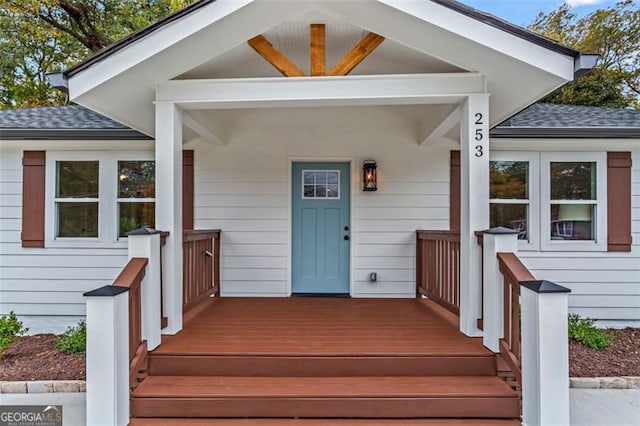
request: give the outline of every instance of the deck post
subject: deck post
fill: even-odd
[[[569,425],[569,377],[568,344],[568,289],[547,281],[529,281],[521,283],[522,353],[522,377],[523,425]]]
[[[160,344],[161,336],[161,297],[160,284],[161,286],[160,273],[161,266],[160,257],[160,231],[154,229],[143,227],[128,233],[128,255],[129,259],[136,257],[147,258],[148,262],[146,267],[145,274],[141,284],[141,293],[142,339],[147,341],[147,346],[149,351],[153,350]]]
[[[165,334],[174,334],[182,329],[182,278],[183,274],[182,241],[183,237],[182,220],[182,112],[177,105],[172,102],[156,102],[156,131],[155,138],[156,160],[156,228],[170,233],[163,253],[164,270],[163,283],[163,307],[168,320],[167,327],[161,331]]]
[[[504,336],[503,301],[504,288],[503,277],[500,271],[497,253],[506,252],[516,253],[518,246],[518,231],[502,227],[498,227],[483,231],[483,295],[482,299],[483,307],[483,345],[495,353],[499,353],[499,340]]]
[[[460,284],[460,331],[468,336],[482,336],[482,331],[478,328],[477,321],[481,316],[482,310],[481,294],[482,290],[482,251],[473,232],[489,228],[489,94],[475,94],[468,96],[462,107],[460,127],[461,161],[461,209]]]
[[[128,288],[113,286],[105,286],[84,294],[86,301],[86,323],[87,329],[86,352],[86,375],[87,381],[86,404],[86,418],[88,424],[104,424],[123,425],[129,423],[129,297]]]

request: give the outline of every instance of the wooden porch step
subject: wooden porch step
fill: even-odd
[[[251,425],[262,426],[296,425],[309,426],[334,425],[349,426],[366,426],[370,425],[391,426],[485,426],[521,426],[521,421],[514,419],[392,419],[319,419],[214,419],[164,418],[136,418],[131,420],[128,426],[159,426],[202,425],[223,426],[227,425],[240,426]]]
[[[299,376],[454,376],[497,376],[496,359],[494,354],[471,356],[462,355],[442,356],[263,356],[251,355],[241,356],[207,355],[156,355],[152,353],[150,357],[150,374],[160,376],[272,376],[294,377]]]
[[[280,417],[323,418],[515,418],[520,416],[518,396],[498,377],[481,376],[375,377],[234,377],[212,376],[148,376],[132,394],[132,417],[189,417],[212,418],[239,417],[273,418]]]

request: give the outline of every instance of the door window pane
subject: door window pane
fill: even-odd
[[[307,199],[312,199],[316,198],[321,199],[340,199],[340,171],[322,171],[302,170],[303,189],[302,198]]]

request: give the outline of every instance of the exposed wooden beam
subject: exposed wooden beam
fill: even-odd
[[[326,33],[325,24],[310,24],[310,68],[311,76],[324,76],[326,72]]]
[[[300,69],[283,54],[279,51],[262,35],[258,35],[247,42],[253,49],[285,76],[289,77],[304,76],[304,72]]]
[[[370,54],[384,41],[384,37],[374,33],[369,33],[348,52],[343,58],[339,60],[329,72],[328,75],[333,76],[342,76],[347,75]]]
[[[427,145],[435,142],[442,139],[446,139],[445,135],[455,127],[460,122],[461,116],[461,111],[460,107],[456,107],[444,120],[419,143],[419,145]]]

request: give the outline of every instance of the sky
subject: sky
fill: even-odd
[[[497,16],[517,25],[526,26],[532,22],[539,12],[550,12],[566,2],[562,0],[458,0],[483,11]],[[566,0],[573,7],[573,11],[579,16],[583,16],[597,9],[610,7],[616,4],[618,0]]]

